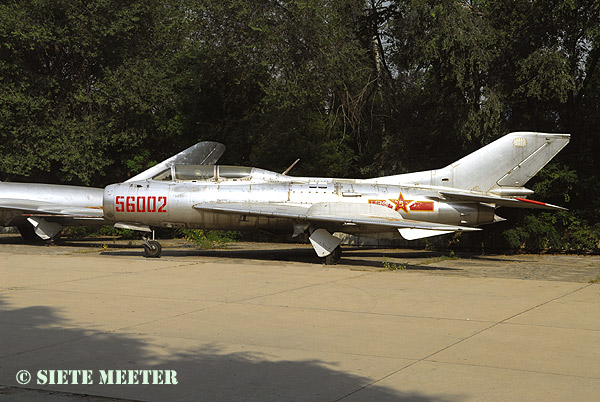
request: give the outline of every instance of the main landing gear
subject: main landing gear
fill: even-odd
[[[335,265],[340,260],[342,253],[341,247],[337,246],[333,251],[332,253],[324,257],[320,257],[321,261],[324,265]]]
[[[314,249],[321,261],[325,265],[334,265],[341,259],[342,252],[340,245],[341,240],[334,236],[324,229],[320,228],[313,231],[310,236],[309,239],[312,244]],[[161,244],[155,240],[155,232],[152,230],[152,240],[145,236],[143,237],[144,245],[144,257],[149,258],[160,258],[162,250]]]
[[[341,257],[342,251],[339,245],[341,241],[340,239],[332,235],[326,230],[322,228],[314,229],[309,237],[309,239],[317,255],[325,265],[333,265],[337,263]]]
[[[20,223],[17,227],[21,235],[25,240],[39,242],[43,241],[54,242],[60,238],[60,233],[63,228],[61,224],[54,222],[49,222],[42,218],[36,216],[32,216],[27,218],[24,222]]]
[[[144,246],[144,257],[149,258],[160,258],[162,250],[161,244],[154,239],[154,231],[152,231],[152,240],[148,239],[145,235],[143,238],[144,242],[143,248]]]

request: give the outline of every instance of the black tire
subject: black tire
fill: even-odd
[[[153,240],[149,240],[148,244],[144,244],[144,256],[147,258],[160,258],[162,250],[161,244],[157,241]]]
[[[332,253],[325,257],[321,257],[321,260],[323,264],[328,265],[335,265],[339,261],[341,257],[342,251],[340,246],[337,246]]]
[[[62,241],[62,232],[60,232],[55,235],[55,236],[51,238],[51,241],[56,244],[60,242],[60,243],[64,243]]]

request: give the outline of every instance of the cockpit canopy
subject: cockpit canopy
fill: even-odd
[[[153,177],[153,180],[160,181],[206,181],[229,180],[249,180],[252,176],[254,168],[241,166],[215,165],[174,165]]]

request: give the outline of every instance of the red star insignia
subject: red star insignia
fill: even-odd
[[[404,212],[408,214],[409,213],[408,206],[413,200],[405,200],[403,197],[402,193],[400,193],[398,198],[397,200],[393,199],[388,200],[391,201],[395,206],[394,210],[397,211],[403,210]]]

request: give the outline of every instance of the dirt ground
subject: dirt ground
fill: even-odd
[[[586,283],[600,280],[600,256],[549,254],[482,255],[471,253],[459,253],[451,255],[425,250],[343,246],[343,255],[336,268],[355,270],[393,270],[400,273],[425,272],[435,275],[546,280]],[[193,244],[181,239],[160,240],[163,247],[162,259],[179,259],[202,258],[233,260],[242,259],[258,260],[265,264],[287,264],[294,263],[321,264],[310,245],[304,244],[241,242],[230,243],[220,248],[205,250],[199,249]],[[24,241],[18,234],[0,234],[0,253],[48,255],[62,255],[86,253],[99,254],[108,258],[115,257],[142,258],[142,242],[138,240],[120,240],[110,237],[78,239],[62,239],[56,244],[34,243]]]

